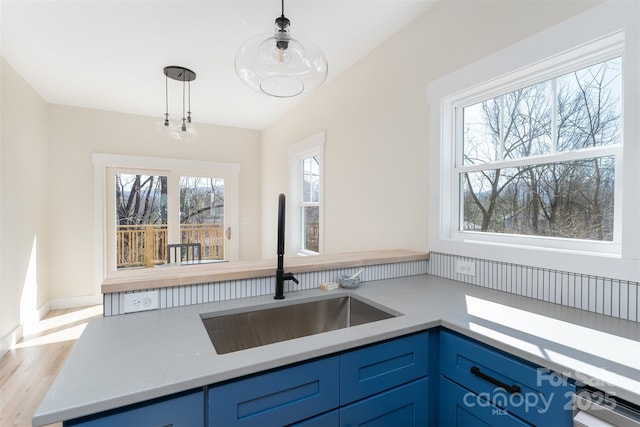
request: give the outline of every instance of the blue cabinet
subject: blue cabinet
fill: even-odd
[[[340,357],[340,402],[342,406],[340,410],[340,426],[350,427],[363,426],[376,427],[398,426],[407,427],[428,425],[429,391],[428,375],[429,369],[429,332],[424,332],[343,353]]]
[[[208,402],[209,425],[213,427],[220,426],[280,426],[296,422],[338,407],[339,403],[339,385],[338,380],[339,356],[326,358],[284,368],[210,387]]]
[[[344,426],[489,426],[572,426],[570,401],[575,388],[573,384],[550,372],[496,349],[448,330],[443,329],[417,333],[210,386],[206,390],[200,389],[65,422],[65,426],[99,427],[104,426],[271,426],[293,425],[309,427]]]
[[[312,417],[308,419],[291,425],[297,427],[320,427],[335,426],[339,426],[340,422],[340,412],[339,408],[334,410],[317,416]]]
[[[416,427],[428,425],[428,378],[423,378],[409,383],[375,395],[347,406],[340,409],[340,427],[356,427],[360,426],[375,427]]]
[[[208,418],[210,427],[233,426],[280,426],[290,424],[309,427],[317,426],[378,425],[426,426],[428,417],[428,332],[423,332],[344,352],[329,357],[282,368],[210,387],[208,401]]]
[[[360,399],[428,375],[428,333],[425,332],[358,349],[344,353],[340,356],[340,404],[344,405]]]
[[[506,411],[492,404],[476,394],[464,388],[444,377],[440,377],[440,425],[450,427],[483,427],[492,426],[509,427],[513,426],[522,427],[531,426],[513,416]]]
[[[429,414],[427,401],[428,391],[428,378],[422,378],[389,390],[382,392],[332,411],[295,424],[296,427],[356,427],[360,426],[375,427],[416,427],[427,426]]]
[[[459,400],[454,404],[445,400],[441,389],[440,420],[446,420],[454,408],[459,415],[477,413],[475,409],[471,410],[470,406],[482,406],[482,402],[487,402],[486,408],[495,407],[489,411],[496,415],[488,425],[500,425],[510,419],[507,415],[519,418],[532,425],[547,426],[572,426],[571,398],[576,387],[568,381],[546,370],[498,350],[457,334],[443,330],[440,334],[440,372],[444,378],[466,390],[463,401]],[[447,381],[441,382],[440,386],[452,390]]]
[[[158,399],[90,416],[64,422],[64,426],[101,427],[111,427],[115,426],[124,427],[157,427],[162,426],[185,427],[202,427],[205,423],[205,395],[203,389],[178,394],[167,398]]]

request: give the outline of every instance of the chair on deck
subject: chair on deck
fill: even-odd
[[[200,263],[202,259],[201,252],[201,243],[181,243],[179,244],[167,244],[167,263],[171,264],[172,262],[181,264],[186,263]]]

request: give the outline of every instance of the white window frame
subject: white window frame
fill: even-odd
[[[616,184],[614,199],[614,241],[595,241],[527,235],[512,235],[461,230],[462,192],[461,173],[500,168],[512,168],[530,164],[536,160],[543,164],[572,161],[580,159],[611,156],[615,158],[615,183],[622,182],[622,144],[600,146],[588,149],[553,153],[532,157],[508,159],[473,165],[462,165],[463,137],[461,130],[462,112],[464,108],[505,93],[549,80],[549,79],[621,56],[624,49],[624,33],[618,32],[604,38],[557,56],[545,62],[546,67],[541,71],[538,66],[529,67],[499,78],[489,83],[477,86],[452,96],[444,98],[443,104],[451,118],[451,135],[446,138],[454,142],[450,155],[452,165],[448,179],[454,189],[459,189],[460,197],[452,197],[449,224],[452,239],[460,240],[471,239],[483,242],[504,243],[526,246],[534,246],[608,254],[619,254],[621,250],[621,186]]]
[[[625,260],[616,267],[622,277],[637,277],[640,254],[640,227],[636,216],[640,206],[638,192],[640,177],[637,166],[640,155],[639,127],[635,119],[640,111],[637,94],[639,85],[638,44],[638,5],[632,2],[608,2],[585,12],[429,84],[428,93],[431,113],[430,156],[430,250],[520,263],[524,262],[542,267],[584,271],[585,254],[601,261],[588,263],[595,273],[602,275],[602,268],[612,268],[612,260]],[[456,160],[462,146],[455,129],[456,117],[464,106],[480,102],[493,96],[543,81],[617,56],[622,56],[623,70],[623,115],[631,120],[623,120],[623,146],[603,147],[593,157],[609,154],[616,156],[615,230],[613,243],[533,236],[504,235],[459,230],[460,188]],[[570,160],[575,154],[558,152],[557,159],[563,161]]]
[[[317,255],[323,253],[324,216],[323,211],[324,189],[324,146],[326,138],[326,131],[321,131],[289,147],[290,179],[290,202],[288,212],[288,217],[291,218],[290,223],[290,243],[291,253],[302,255]],[[303,231],[303,227],[301,215],[302,201],[302,160],[315,155],[319,155],[319,201],[317,204],[319,207],[319,253],[306,250],[302,247]]]
[[[107,249],[114,247],[115,231],[115,219],[109,214],[115,202],[114,195],[109,192],[108,178],[117,170],[137,170],[145,173],[162,174],[168,177],[169,185],[179,189],[179,176],[221,177],[225,179],[225,228],[231,227],[232,239],[225,242],[225,260],[234,261],[239,259],[238,235],[239,213],[239,177],[240,165],[233,163],[210,162],[134,156],[94,153],[92,157],[94,165],[94,215],[96,279],[98,287],[106,277],[123,277],[139,275],[141,270],[117,270],[115,263],[115,252]],[[167,203],[175,207],[168,212],[170,222],[176,219],[171,217],[179,207],[179,192],[173,192],[168,195]],[[174,230],[173,239],[179,238],[179,230]],[[181,268],[176,266],[166,266],[165,268]]]

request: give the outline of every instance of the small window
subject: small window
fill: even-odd
[[[302,250],[314,253],[319,253],[319,224],[320,202],[320,157],[317,153],[300,159],[302,172],[301,181],[301,199],[300,203],[301,233],[301,240],[300,245]]]
[[[306,139],[290,147],[291,175],[291,202],[289,211],[292,215],[291,226],[291,252],[307,255],[316,255],[322,252],[322,182],[324,131]]]

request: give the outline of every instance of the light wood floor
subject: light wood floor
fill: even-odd
[[[47,391],[89,319],[102,316],[102,305],[83,308],[51,311],[36,326],[25,332],[25,337],[9,352],[0,359],[0,426],[31,426],[31,417]],[[61,422],[51,426],[62,426]]]

